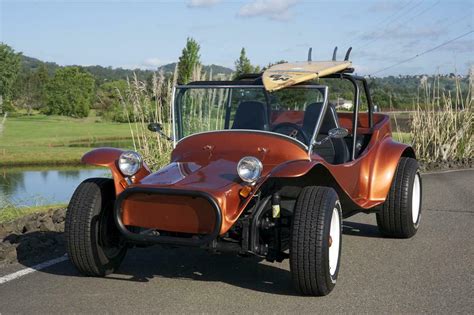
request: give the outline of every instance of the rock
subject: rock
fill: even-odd
[[[18,242],[20,238],[20,236],[16,234],[11,234],[7,236],[3,239],[4,244],[5,243],[14,244]]]
[[[28,215],[14,220],[15,221],[0,224],[0,263],[19,261],[31,261],[40,260],[65,252],[65,242],[63,234],[66,209],[62,209],[50,210],[46,212]]]
[[[0,224],[0,239],[2,239],[9,234],[9,230],[12,229],[7,226],[2,224],[1,226]]]
[[[62,223],[55,224],[55,231],[58,232],[64,232],[64,222]]]
[[[64,222],[65,220],[65,209],[59,209],[55,211],[54,212],[52,216],[52,220],[55,224],[59,224]]]
[[[55,231],[56,229],[54,224],[52,218],[48,216],[49,217],[44,217],[42,222],[40,223],[39,230],[43,232],[51,231]]]
[[[0,262],[2,261],[7,262],[11,262],[16,261],[17,257],[17,254],[16,247],[10,244],[6,243],[0,243]]]
[[[32,219],[27,221],[24,226],[24,231],[21,231],[24,233],[33,232],[38,230],[39,226],[39,221]]]

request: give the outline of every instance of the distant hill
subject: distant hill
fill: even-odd
[[[229,75],[233,73],[233,70],[229,68],[223,66],[212,64],[210,65],[204,65],[203,67],[203,71],[207,72],[205,73],[210,73],[211,69],[214,77],[215,74],[216,75]],[[160,67],[159,66],[159,70],[163,70],[163,72],[168,73],[173,73],[177,64],[177,62],[164,65]]]
[[[154,71],[150,70],[132,69],[115,68],[96,65],[97,66],[78,66],[89,72],[100,82],[124,79],[131,77],[135,74],[141,79],[145,79],[152,75]],[[26,56],[22,56],[22,67],[24,72],[34,71],[43,64],[47,66],[48,72],[52,75],[61,66],[53,62],[44,62],[38,59]],[[224,75],[228,75],[232,73],[232,69],[217,65],[211,64],[213,65],[204,65],[203,70],[208,74],[212,69],[213,76]],[[157,68],[167,74],[173,73],[177,63],[170,63]]]

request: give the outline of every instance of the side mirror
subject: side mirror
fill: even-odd
[[[348,130],[345,128],[334,128],[328,131],[328,137],[331,138],[343,138],[347,136],[348,134]]]
[[[153,131],[151,132],[156,132],[161,133],[162,131],[162,127],[160,123],[157,123],[153,122],[148,124],[148,130]]]
[[[328,141],[332,138],[343,138],[347,136],[348,135],[348,131],[346,128],[342,128],[338,127],[339,128],[334,128],[329,130],[328,132],[328,136],[327,136],[320,141],[315,141],[314,144],[317,145],[321,145]]]
[[[163,133],[161,124],[160,123],[152,122],[153,123],[149,123],[148,126],[147,125],[149,131],[155,132],[159,134],[163,137],[169,141],[173,141],[171,138]]]

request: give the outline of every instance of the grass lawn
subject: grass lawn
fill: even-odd
[[[34,115],[30,116],[13,117],[7,118],[4,131],[0,138],[0,166],[54,165],[79,164],[81,156],[93,146],[109,146],[125,148],[131,148],[131,139],[129,125],[125,123],[102,122],[96,117],[90,117],[82,119],[76,119],[59,116]],[[402,132],[398,133],[394,132],[392,137],[399,142],[410,143],[410,134]]]
[[[96,116],[83,119],[76,119],[58,116],[32,115],[34,116],[11,117],[7,118],[3,133],[0,137],[0,166],[13,165],[17,166],[26,165],[43,165],[78,164],[82,155],[91,149],[94,143],[111,142],[120,147],[130,147],[131,138],[128,123],[100,122]]]

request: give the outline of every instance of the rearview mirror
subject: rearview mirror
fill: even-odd
[[[173,141],[172,140],[170,137],[163,133],[161,124],[156,122],[151,122],[153,123],[149,123],[148,126],[147,125],[149,131],[155,132],[159,134],[163,137],[169,141]]]
[[[346,128],[342,128],[338,127],[339,128],[334,128],[329,130],[328,132],[328,136],[331,138],[343,138],[347,136],[348,135],[348,131]]]
[[[328,141],[332,138],[338,139],[346,137],[348,135],[348,131],[346,128],[342,128],[338,127],[336,128],[331,129],[328,131],[328,135],[320,141],[315,141],[314,144],[317,145],[321,145]]]
[[[148,130],[149,130],[153,132],[159,132],[159,134],[162,130],[162,127],[160,123],[153,122],[148,124]]]

